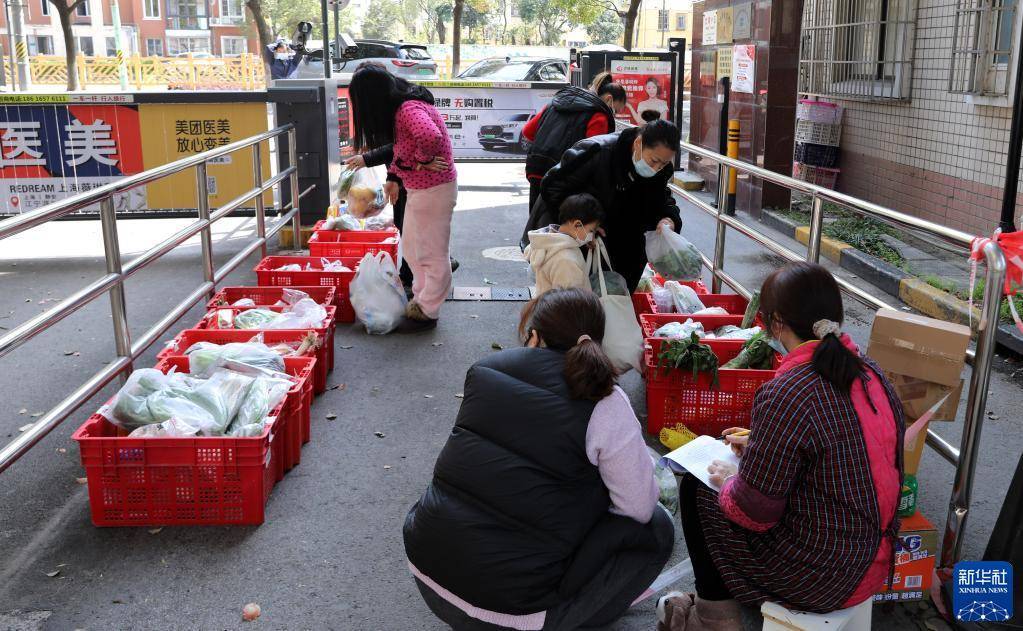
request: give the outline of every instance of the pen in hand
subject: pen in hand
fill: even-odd
[[[739,437],[746,436],[750,434],[750,429],[744,429],[728,434],[723,434],[716,439],[724,442],[728,436]]]

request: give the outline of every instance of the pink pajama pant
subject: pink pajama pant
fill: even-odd
[[[457,182],[453,181],[425,189],[408,189],[402,238],[403,255],[413,274],[413,300],[419,304],[424,314],[431,318],[437,318],[441,307],[451,288],[451,270],[449,256],[449,246],[452,216],[457,196]]]

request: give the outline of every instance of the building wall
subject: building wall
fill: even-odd
[[[669,37],[685,37],[688,47],[692,41],[692,20],[693,12],[691,0],[643,0],[637,18],[634,41],[634,47],[641,49],[666,49]],[[669,11],[668,30],[660,30],[659,25],[659,13],[663,10]],[[684,18],[685,26],[681,29],[677,28],[679,15]]]
[[[908,102],[864,102],[825,98],[845,106],[838,190],[941,224],[976,234],[989,234],[998,225],[1011,113],[1007,98],[1003,106],[974,104],[969,96],[947,92],[954,23],[955,0],[919,0],[917,8],[911,96]],[[1016,51],[1018,55],[1019,27],[1017,23]]]

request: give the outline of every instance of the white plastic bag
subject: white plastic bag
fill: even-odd
[[[328,272],[347,272],[351,271],[348,267],[347,268],[341,260],[330,260],[325,258],[321,258],[321,270]]]
[[[675,281],[666,281],[665,288],[671,293],[676,313],[691,314],[706,308],[699,298],[697,293],[690,287],[679,283]]]
[[[232,307],[255,307],[256,305],[255,301],[250,298],[243,298],[238,300],[231,304]]]
[[[702,323],[695,322],[691,319],[687,319],[684,323],[680,322],[671,322],[664,325],[659,328],[653,333],[653,337],[673,339],[689,339],[694,332],[701,338],[705,336],[704,328]]]
[[[189,359],[189,374],[203,377],[210,373],[215,368],[222,357],[244,363],[268,368],[282,372],[285,368],[282,356],[262,343],[249,342],[245,343],[230,343],[222,345],[203,341],[199,341],[183,352]]]
[[[705,307],[705,308],[692,312],[692,315],[729,315],[728,311],[721,307]]]
[[[386,334],[398,326],[404,316],[407,303],[407,298],[400,282],[397,269],[391,257],[385,251],[374,254],[367,253],[361,261],[356,274],[350,285],[350,299],[358,319],[370,334]]]
[[[689,242],[680,235],[666,228],[659,230],[646,232],[646,254],[651,267],[667,280],[684,281],[700,280],[702,273],[702,258],[698,250]]]
[[[301,265],[296,263],[291,264],[287,264],[273,270],[273,271],[290,272],[298,272],[303,271]]]
[[[652,293],[657,310],[658,313],[669,313],[674,312],[674,302],[672,294],[667,288],[661,287],[653,287]]]
[[[364,223],[364,229],[366,230],[377,231],[389,229],[394,227],[394,222],[392,217],[376,216],[367,219]]]
[[[596,252],[592,263],[598,279],[599,291],[596,292],[605,312],[605,330],[602,346],[617,371],[622,374],[632,368],[642,371],[643,335],[637,319],[631,297],[627,295],[622,296],[609,293],[601,261],[608,258],[602,239],[598,238]]]
[[[331,217],[326,219],[322,229],[326,230],[343,231],[357,231],[363,229],[359,220],[347,213],[343,213],[335,217]]]
[[[304,298],[284,310],[279,317],[270,322],[265,328],[270,329],[294,329],[321,328],[327,316],[327,311],[323,306],[309,298]]]

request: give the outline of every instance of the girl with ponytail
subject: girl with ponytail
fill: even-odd
[[[761,287],[760,315],[767,330],[786,350],[776,378],[760,387],[754,398],[748,436],[730,436],[741,428],[725,429],[726,440],[740,459],[739,468],[717,461],[707,469],[721,492],[714,492],[688,475],[679,483],[683,530],[694,568],[696,594],[669,594],[658,605],[660,631],[737,631],[742,628],[738,604],[758,605],[768,599],[798,610],[823,613],[869,603],[890,576],[899,521],[896,515],[901,484],[904,423],[901,403],[882,373],[841,330],[844,306],[836,280],[822,265],[795,262],[773,272]]]
[[[670,556],[675,533],[667,511],[657,510],[658,487],[639,423],[625,394],[615,383],[614,369],[601,347],[605,326],[603,308],[591,291],[554,289],[543,294],[525,307],[519,329],[525,346],[490,355],[469,369],[463,401],[453,430],[435,465],[433,483],[407,516],[403,535],[410,568],[428,608],[453,628],[541,630],[604,627],[620,617],[658,575]]]

